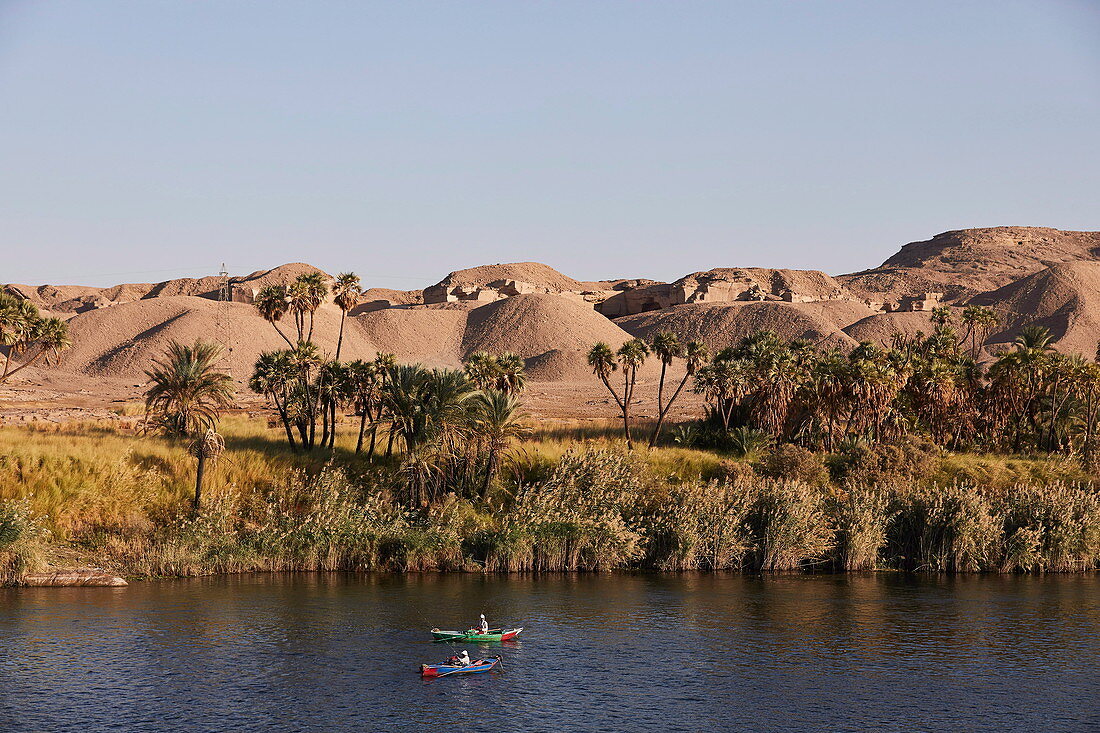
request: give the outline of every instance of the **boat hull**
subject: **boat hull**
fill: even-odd
[[[505,629],[498,633],[480,634],[476,630],[456,631],[450,631],[435,629],[431,631],[434,641],[466,641],[478,643],[483,642],[499,642],[515,639],[524,628],[520,627],[515,629]]]

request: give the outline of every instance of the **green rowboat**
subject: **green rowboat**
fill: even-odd
[[[494,642],[507,641],[515,638],[523,629],[523,627],[511,629],[492,629],[486,634],[481,634],[475,629],[469,629],[465,631],[452,631],[433,628],[431,631],[434,641],[461,641],[484,642]]]

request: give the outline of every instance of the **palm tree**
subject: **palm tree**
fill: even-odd
[[[197,458],[196,483],[192,506],[193,513],[196,517],[200,513],[202,488],[206,464],[208,463],[215,464],[225,448],[224,438],[211,426],[206,431],[203,437],[194,441],[189,447],[189,453]]]
[[[1053,335],[1046,327],[1034,325],[1029,325],[1021,329],[1014,340],[1014,343],[1018,350],[1023,351],[1027,351],[1044,352],[1053,349]]]
[[[281,285],[269,285],[260,289],[253,300],[253,305],[262,317],[271,324],[288,345],[293,348],[294,344],[279,327],[278,323],[286,313],[289,308],[289,295],[286,287]]]
[[[492,389],[476,393],[470,400],[471,417],[472,427],[480,438],[485,441],[487,456],[485,475],[481,490],[482,499],[487,498],[493,480],[499,468],[499,460],[501,455],[508,447],[512,439],[522,437],[530,433],[530,428],[523,422],[527,416],[521,410],[520,402],[518,398],[498,390]]]
[[[379,383],[379,370],[376,363],[356,360],[346,364],[349,395],[354,403],[356,412],[360,417],[356,446],[355,450],[357,454],[362,452],[367,421],[372,417],[376,403],[380,398],[378,387]]]
[[[587,362],[594,374],[604,385],[612,396],[621,412],[626,410],[622,399],[612,385],[610,379],[611,375],[618,369],[615,353],[607,343],[597,342],[589,351],[587,355]]]
[[[316,387],[322,419],[322,430],[321,445],[334,448],[338,407],[348,401],[350,388],[346,367],[337,361],[325,361],[320,366]]]
[[[963,310],[962,321],[967,326],[962,341],[965,342],[969,338],[971,342],[971,357],[977,359],[979,352],[989,335],[996,326],[998,322],[996,314],[992,309],[976,305],[969,305]]]
[[[665,419],[677,399],[691,377],[697,374],[698,370],[706,364],[709,358],[709,351],[705,345],[698,341],[690,341],[686,345],[678,346],[678,356],[685,359],[686,365],[686,371],[673,393],[663,407],[660,404],[660,388],[658,403],[658,419],[650,438],[649,443],[650,447],[655,446],[659,439]],[[664,378],[664,363],[662,363],[662,383]]]
[[[316,311],[324,301],[328,291],[328,283],[324,274],[318,271],[300,274],[290,286],[288,290],[291,308],[295,314],[299,340],[312,341],[314,328],[314,317]],[[308,330],[306,326],[306,319],[308,315]]]
[[[383,397],[391,417],[391,436],[400,436],[407,450],[403,470],[408,478],[411,500],[415,503],[432,500],[436,494],[431,485],[431,477],[438,474],[440,466],[452,456],[468,424],[469,411],[466,403],[475,392],[473,385],[463,372],[451,370],[430,370],[420,365],[398,365],[391,368]]]
[[[658,387],[658,409],[661,413],[663,406],[663,396],[665,379],[668,366],[670,366],[674,359],[680,357],[683,353],[683,347],[677,335],[671,332],[660,332],[654,336],[652,344],[653,353],[661,361],[661,369]]]
[[[297,448],[291,427],[289,405],[291,386],[298,377],[298,369],[291,359],[288,351],[278,351],[274,352],[263,352],[257,360],[253,373],[249,381],[249,386],[252,391],[270,397],[276,408],[285,431],[291,450],[296,452]]]
[[[510,395],[515,396],[522,392],[526,385],[525,362],[520,356],[512,352],[506,352],[497,357],[498,370],[499,372],[497,389]]]
[[[232,405],[233,383],[229,375],[216,371],[216,366],[222,352],[221,345],[199,340],[189,347],[172,341],[164,358],[155,360],[153,368],[145,372],[152,384],[146,393],[146,421],[150,415],[156,415],[158,423],[167,434],[177,436],[195,434],[216,426],[220,413]]]
[[[468,378],[476,385],[479,390],[485,390],[495,387],[501,375],[500,364],[497,358],[485,351],[478,351],[470,355],[465,361],[463,365]]]
[[[338,274],[332,289],[334,303],[341,309],[341,316],[338,341],[334,359],[339,362],[340,357],[346,317],[348,312],[357,305],[362,294],[360,278],[352,272]]]
[[[938,326],[945,326],[950,325],[952,318],[952,312],[949,306],[940,306],[932,309],[930,319],[932,323]]]
[[[57,362],[60,352],[72,346],[67,323],[57,318],[42,318],[34,304],[6,293],[0,293],[0,346],[6,347],[3,370],[0,374],[0,383],[43,358],[48,365]],[[13,368],[15,356],[24,356],[23,363]]]
[[[623,372],[624,380],[623,418],[628,450],[633,450],[633,445],[630,424],[630,407],[633,401],[638,371],[645,361],[649,354],[649,348],[646,342],[637,338],[628,341],[621,346],[617,353],[619,364]]]
[[[304,447],[307,451],[314,448],[317,412],[320,408],[320,385],[313,385],[313,374],[315,369],[326,362],[317,347],[310,341],[300,341],[294,348],[288,351],[288,358],[298,371],[299,375],[294,395],[297,409],[299,434]]]
[[[385,401],[380,397],[385,390],[390,375],[396,364],[396,356],[391,353],[379,353],[373,361],[378,379],[379,398],[375,402],[376,413],[371,417],[371,439],[367,459],[372,461],[375,453],[378,427],[381,423],[386,406]],[[387,455],[392,454],[393,433],[391,429],[388,440]]]

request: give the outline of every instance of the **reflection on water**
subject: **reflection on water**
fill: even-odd
[[[260,575],[139,583],[120,589],[0,589],[0,731],[207,730],[400,730],[460,724],[464,730],[1097,730],[1100,725],[1100,576],[928,578],[876,575],[746,577],[738,575],[573,575],[535,576],[302,574]],[[505,674],[422,681],[415,672],[421,662],[441,661],[452,649],[427,641],[430,627],[467,627],[484,611],[492,623],[526,626],[521,642],[494,647],[505,657]]]

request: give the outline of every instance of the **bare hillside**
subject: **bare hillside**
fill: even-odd
[[[927,240],[909,243],[877,268],[838,277],[848,288],[865,296],[910,295],[933,291],[945,293],[948,299],[959,299],[1000,287],[1057,263],[1076,261],[1093,261],[1100,258],[1100,232],[1065,231],[1038,227],[994,227],[949,231]]]

